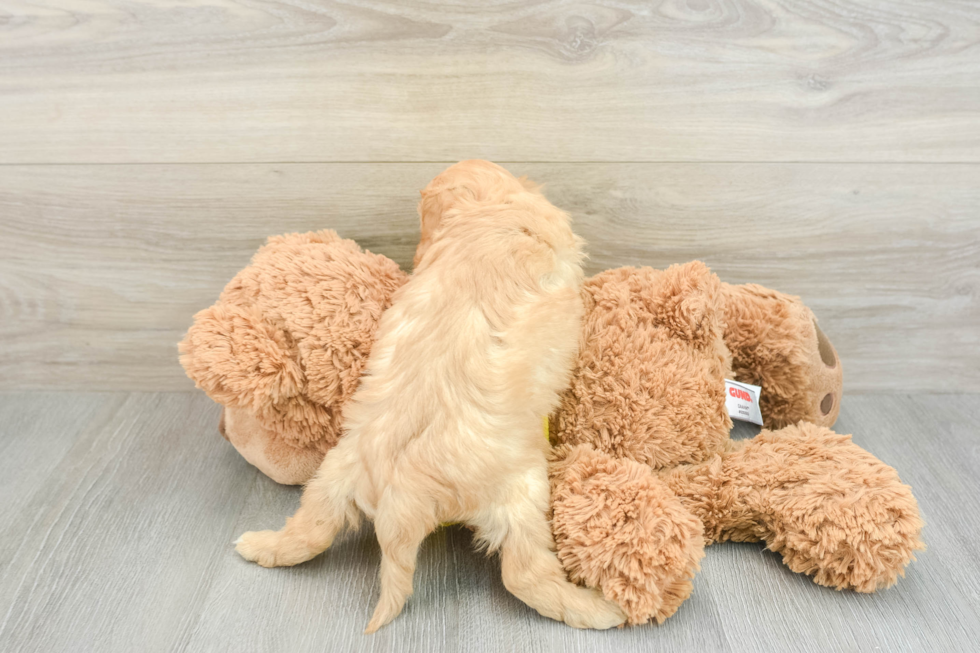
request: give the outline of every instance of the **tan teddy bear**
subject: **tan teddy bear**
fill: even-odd
[[[648,268],[617,268],[588,279],[582,291],[586,309],[579,355],[571,383],[551,421],[553,529],[560,559],[573,580],[598,588],[622,606],[632,624],[668,618],[689,595],[705,543],[764,540],[795,571],[810,574],[819,584],[868,592],[892,584],[922,545],[916,501],[894,470],[830,429],[841,407],[841,362],[810,311],[798,299],[754,285],[725,285],[699,261],[659,271]],[[200,312],[180,347],[182,364],[195,383],[224,408],[220,431],[250,463],[281,484],[305,483],[340,436],[342,408],[356,388],[379,318],[407,277],[392,260],[365,251],[330,231],[272,238],[228,285],[215,305]],[[750,440],[732,441],[725,401],[725,378],[761,386],[760,407],[768,430]]]
[[[921,525],[915,500],[895,471],[830,428],[839,412],[842,371],[836,352],[820,330],[811,312],[797,299],[755,285],[737,286],[722,283],[701,262],[694,262],[660,271],[645,267],[609,270],[586,281],[583,293],[586,308],[580,352],[571,384],[552,420],[555,447],[551,469],[553,529],[560,558],[572,580],[599,588],[622,606],[632,624],[668,618],[689,595],[704,545],[725,540],[766,542],[794,571],[811,574],[818,584],[867,592],[893,584],[920,545]],[[732,441],[724,394],[726,377],[761,386],[761,408],[766,424],[779,431],[764,430],[752,440]]]

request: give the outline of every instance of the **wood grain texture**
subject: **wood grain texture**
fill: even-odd
[[[980,5],[970,0],[633,0],[447,3],[305,0],[156,0],[136,3],[117,0],[3,0],[0,9],[0,163],[291,161],[451,161],[463,158],[556,161],[980,161]]]
[[[36,463],[24,471],[42,474],[43,483],[1,529],[0,550],[14,554],[3,558],[0,598],[0,641],[6,651],[97,651],[174,650],[193,628],[202,599],[208,594],[217,559],[226,551],[216,542],[231,543],[235,520],[258,473],[216,436],[217,406],[196,394],[82,395],[93,411],[103,405],[96,418],[76,423],[69,407],[80,398],[69,394],[48,395],[43,403],[23,394],[0,396],[5,411],[22,411],[21,421],[42,420],[49,436],[83,426],[56,467]],[[47,453],[43,438],[18,442],[21,447],[33,446],[37,458]],[[23,439],[6,421],[1,429],[2,442]],[[215,546],[187,548],[194,541],[209,541]]]
[[[800,296],[813,308],[844,359],[846,391],[914,390],[940,392],[980,391],[980,166],[920,164],[514,164],[509,168],[545,183],[551,200],[574,214],[577,230],[590,242],[589,274],[620,265],[665,266],[700,258],[730,283],[756,282]],[[86,166],[0,166],[0,388],[127,389],[170,390],[191,388],[177,362],[176,347],[196,311],[206,307],[269,234],[332,228],[408,268],[418,235],[415,205],[418,191],[445,164],[303,164]]]
[[[7,525],[29,503],[36,492],[43,491],[51,474],[69,452],[84,429],[101,427],[117,410],[123,398],[116,394],[88,395],[40,393],[20,396],[15,400],[0,400],[0,422],[3,426],[0,441],[0,514],[0,524]],[[13,550],[1,548],[0,559],[9,560],[16,554]],[[4,611],[0,604],[0,614]]]
[[[341,539],[325,554],[297,568],[266,570],[241,560],[230,543],[242,530],[279,526],[298,504],[299,489],[276,485],[246,464],[216,432],[216,407],[197,393],[137,394],[0,394],[0,471],[23,479],[3,488],[5,500],[0,545],[0,642],[10,651],[316,651],[604,651],[621,653],[689,650],[746,652],[811,651],[969,651],[980,635],[980,481],[975,472],[980,462],[980,396],[846,396],[836,429],[898,469],[904,481],[913,487],[927,525],[924,535],[928,547],[894,588],[869,595],[832,591],[790,571],[760,545],[724,543],[709,548],[691,598],[664,624],[601,632],[580,632],[539,616],[507,593],[500,581],[499,562],[474,550],[469,532],[459,527],[440,530],[424,541],[412,596],[402,616],[373,636],[361,635],[377,597],[379,553],[370,525]],[[740,424],[732,437],[751,437],[758,429]]]

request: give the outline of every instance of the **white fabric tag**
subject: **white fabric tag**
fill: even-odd
[[[725,385],[726,407],[731,418],[749,422],[762,426],[763,422],[758,401],[762,389],[758,386],[741,383],[725,379]]]

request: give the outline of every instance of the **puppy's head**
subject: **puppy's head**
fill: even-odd
[[[412,264],[417,266],[425,252],[431,244],[433,236],[446,212],[467,203],[479,204],[483,203],[490,204],[506,203],[509,197],[524,192],[538,192],[538,186],[524,178],[517,178],[500,166],[486,160],[466,160],[451,166],[435,178],[422,190],[418,210],[421,226],[421,238]]]

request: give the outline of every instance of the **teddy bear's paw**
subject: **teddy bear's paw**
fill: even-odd
[[[576,600],[570,604],[566,604],[563,611],[563,621],[570,626],[581,629],[592,629],[603,630],[622,625],[626,620],[627,616],[617,604],[607,600],[596,590],[585,588],[577,588]]]
[[[693,590],[693,583],[690,577],[682,576],[664,586],[661,591],[661,602],[658,608],[653,612],[652,617],[658,624],[662,623],[668,618],[674,615],[681,605],[691,594]],[[695,558],[692,564],[699,564],[699,559]]]
[[[304,562],[312,557],[307,547],[286,536],[282,531],[261,531],[245,532],[235,543],[237,552],[247,560],[268,568],[294,565]]]
[[[729,472],[754,490],[740,496],[756,498],[739,509],[740,515],[755,514],[754,524],[732,524],[731,533],[759,533],[771,549],[781,554],[785,563],[795,572],[810,574],[819,585],[868,593],[894,584],[918,551],[924,548],[919,535],[923,524],[911,489],[902,483],[896,471],[840,434],[809,424],[800,424],[774,432],[762,432],[729,461]]]
[[[768,538],[769,548],[780,552],[785,562],[793,571],[810,574],[817,584],[838,589],[850,589],[860,592],[871,592],[891,586],[903,575],[905,567],[915,559],[915,552],[924,548],[920,538],[921,522],[912,493],[897,481],[890,488],[857,488],[840,500],[828,499],[795,523],[785,523]]]

